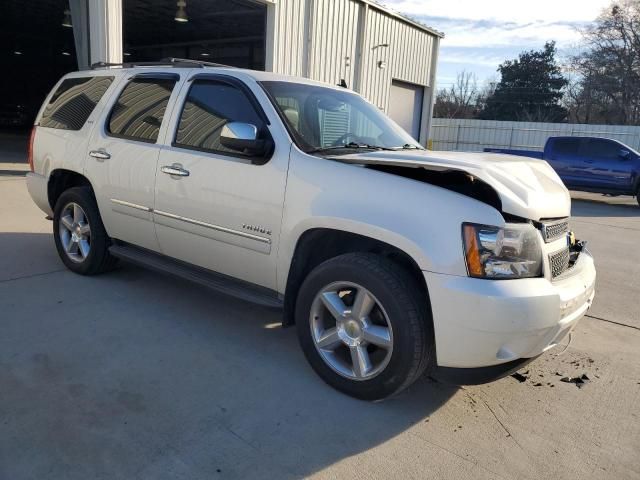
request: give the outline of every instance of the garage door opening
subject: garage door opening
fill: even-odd
[[[12,149],[14,145],[19,145],[20,153],[20,161],[24,161],[24,153],[26,142],[26,135],[45,97],[62,75],[77,69],[77,64],[72,21],[67,0],[41,0],[36,2],[20,0],[3,0],[0,21],[0,61],[4,67],[0,82],[0,131],[2,150],[0,160],[7,157],[7,149]]]
[[[423,99],[424,87],[409,83],[396,80],[393,80],[391,85],[389,105],[389,116],[414,138],[419,141],[423,106]]]
[[[123,41],[123,61],[153,61],[168,57],[195,59],[260,70],[265,69],[265,50],[266,6],[247,0],[161,0],[123,0]]]

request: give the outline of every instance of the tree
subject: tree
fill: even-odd
[[[583,31],[586,47],[584,51],[572,59],[572,67],[579,79],[570,96],[569,103],[572,118],[585,123],[599,123],[640,125],[640,0],[621,0],[613,3],[594,23]]]
[[[436,96],[436,101],[434,109],[434,116],[438,118],[474,118],[476,112],[478,95],[477,78],[475,74],[463,70],[463,71],[457,74],[456,81],[450,88],[439,90]]]
[[[547,42],[542,50],[537,51],[533,50],[521,53],[517,59],[506,61],[497,68],[502,78],[495,87],[495,91],[486,99],[486,103],[480,115],[481,119],[520,121],[555,122],[561,122],[565,120],[568,112],[560,103],[564,94],[563,90],[568,84],[556,62],[556,51],[555,42]]]

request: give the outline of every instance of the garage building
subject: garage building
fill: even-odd
[[[370,0],[36,0],[32,2],[6,0],[6,9],[1,30],[3,48],[2,57],[10,71],[21,71],[21,76],[4,76],[0,101],[0,128],[18,127],[23,121],[31,122],[43,98],[60,76],[68,71],[87,68],[95,62],[113,63],[151,61],[167,57],[188,58],[306,77],[334,84],[342,84],[360,93],[387,113],[417,139],[426,144],[431,119],[438,47],[441,33],[396,13]]]

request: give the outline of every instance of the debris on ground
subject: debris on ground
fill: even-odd
[[[523,374],[517,372],[512,374],[511,377],[515,378],[517,380],[521,383],[525,382],[528,378],[529,370],[526,370],[528,371],[521,373]]]
[[[580,375],[582,376],[576,377],[564,377],[559,380],[562,382],[567,383],[571,383],[575,384],[578,388],[582,388],[585,385],[590,381],[589,377],[585,374]]]

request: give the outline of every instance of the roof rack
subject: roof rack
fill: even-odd
[[[98,62],[91,64],[91,69],[115,67],[128,68],[140,66],[169,66],[177,68],[193,68],[218,67],[235,68],[229,65],[198,60],[178,58],[169,57],[156,61],[134,62],[116,63]]]

